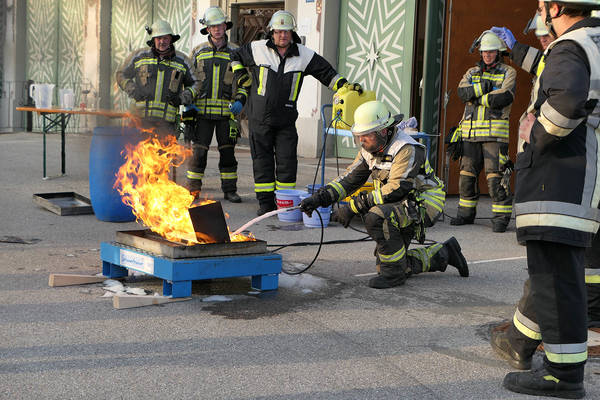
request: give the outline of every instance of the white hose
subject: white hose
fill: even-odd
[[[292,211],[295,210],[300,209],[300,206],[294,206],[296,207],[291,207],[283,208],[276,210],[268,212],[260,216],[253,219],[248,222],[231,234],[231,235],[235,235],[239,234],[247,228],[252,225],[264,219],[277,214],[284,212]]]

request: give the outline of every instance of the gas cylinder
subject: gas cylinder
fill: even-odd
[[[337,115],[340,118],[334,122],[333,126],[338,129],[349,130],[354,122],[354,112],[358,106],[368,101],[376,100],[374,91],[369,91],[365,90],[359,95],[358,91],[352,90],[342,86],[333,96],[332,119],[335,119]]]

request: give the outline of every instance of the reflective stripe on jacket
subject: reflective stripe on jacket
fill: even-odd
[[[234,72],[246,66],[251,73],[253,82],[249,99],[247,114],[249,118],[270,126],[282,126],[293,124],[298,116],[296,105],[304,77],[308,75],[313,76],[323,84],[333,90],[337,90],[346,80],[338,74],[332,66],[322,57],[310,49],[300,44],[292,43],[284,57],[280,56],[271,39],[254,41],[241,47],[232,54],[232,64]]]
[[[231,54],[238,46],[229,42],[225,37],[225,44],[217,50],[210,37],[207,42],[202,43],[193,49],[190,57],[194,64],[201,86],[200,91],[196,98],[195,103],[199,110],[197,115],[202,118],[213,119],[223,119],[230,118],[231,114],[229,107],[233,101],[238,100],[244,104],[248,93],[246,89],[235,84],[231,67]]]
[[[484,71],[481,66],[473,67],[466,72],[458,86],[458,94],[462,101],[466,103],[463,116],[456,133],[461,135],[463,140],[472,142],[493,141],[508,143],[509,139],[509,116],[514,96],[516,80],[516,71],[511,66],[499,63],[492,68]]]
[[[116,72],[116,79],[119,87],[126,92],[133,82],[136,90],[143,94],[148,100],[136,101],[135,106],[142,117],[151,117],[160,118],[170,123],[174,122],[179,109],[168,102],[169,96],[177,96],[185,89],[189,89],[194,97],[198,93],[199,83],[195,74],[192,63],[182,52],[175,51],[172,57],[159,60],[158,56],[153,52],[152,48],[143,48],[133,52]]]
[[[420,201],[432,222],[442,212],[445,202],[444,184],[434,173],[426,157],[426,151],[424,146],[402,131],[397,130],[390,142],[380,155],[374,155],[363,149],[358,154],[353,162],[342,175],[328,184],[333,190],[333,198],[338,201],[360,189],[371,175],[374,183],[374,190],[368,194],[372,199],[372,204],[383,204],[403,201],[411,192]]]
[[[576,246],[590,246],[593,234],[597,232],[600,225],[600,180],[598,166],[600,158],[600,152],[598,140],[600,119],[600,51],[596,43],[600,37],[600,19],[588,18],[577,23],[558,39],[550,44],[545,53],[545,67],[535,85],[531,109],[537,118],[531,130],[530,142],[518,156],[516,164],[517,177],[515,204],[518,241],[541,240],[558,242]]]

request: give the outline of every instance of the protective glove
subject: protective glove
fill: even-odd
[[[132,98],[136,101],[142,101],[147,100],[147,95],[143,92],[142,88],[138,87],[133,81],[128,81],[125,87],[125,91],[128,95],[128,96]]]
[[[167,102],[173,106],[177,108],[178,107],[181,105],[181,101],[180,96],[176,93],[171,92],[169,91],[167,95]]]
[[[240,130],[238,121],[236,120],[233,117],[229,119],[229,139],[231,143],[235,145],[237,142],[237,140],[240,135]]]
[[[502,27],[492,27],[491,30],[494,33],[502,40],[504,41],[508,48],[512,50],[513,47],[516,42],[516,40],[513,34],[508,28]]]
[[[401,121],[398,125],[398,126],[400,130],[404,130],[408,128],[411,128],[416,129],[418,126],[418,122],[416,118],[414,117],[412,117],[405,121]]]
[[[373,196],[368,192],[363,191],[356,196],[351,199],[351,205],[353,205],[357,212],[361,214],[365,214],[375,205],[373,200]]]
[[[185,89],[179,96],[179,104],[183,104],[183,105],[187,106],[193,103],[193,98],[194,98],[193,94],[189,89]]]
[[[363,89],[361,85],[357,83],[353,83],[347,82],[342,85],[342,87],[348,88],[346,89],[357,91],[359,94],[360,96],[363,92]]]
[[[462,140],[460,140],[456,142],[449,143],[447,147],[447,152],[452,161],[456,161],[460,159],[462,157],[463,153],[463,144]]]
[[[192,119],[196,117],[199,111],[199,110],[195,104],[191,104],[191,105],[186,106],[183,113],[182,112],[182,117],[184,121],[190,119]]]
[[[345,206],[340,207],[332,213],[331,218],[330,216],[331,221],[339,222],[346,228],[348,227],[352,219],[356,214],[351,210],[349,206],[345,205]]]
[[[300,206],[302,211],[310,217],[315,209],[319,207],[326,207],[330,205],[333,201],[326,186],[321,188],[320,188],[311,196],[301,201]]]
[[[229,108],[230,110],[233,115],[237,115],[242,111],[243,105],[239,100],[236,100],[235,102],[229,105]]]

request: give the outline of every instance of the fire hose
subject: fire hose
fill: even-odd
[[[252,225],[262,220],[270,217],[280,213],[287,212],[300,209],[300,206],[291,207],[283,208],[266,213],[249,221],[245,224],[232,233],[232,235],[240,234],[243,231]],[[289,271],[282,268],[283,272],[289,275],[298,275],[303,273],[313,266],[319,255],[321,248],[323,244],[324,230],[323,221],[321,215],[318,210],[315,210],[320,220],[321,224],[321,234],[320,238],[319,247],[312,261],[308,265],[308,266],[298,271]]]

